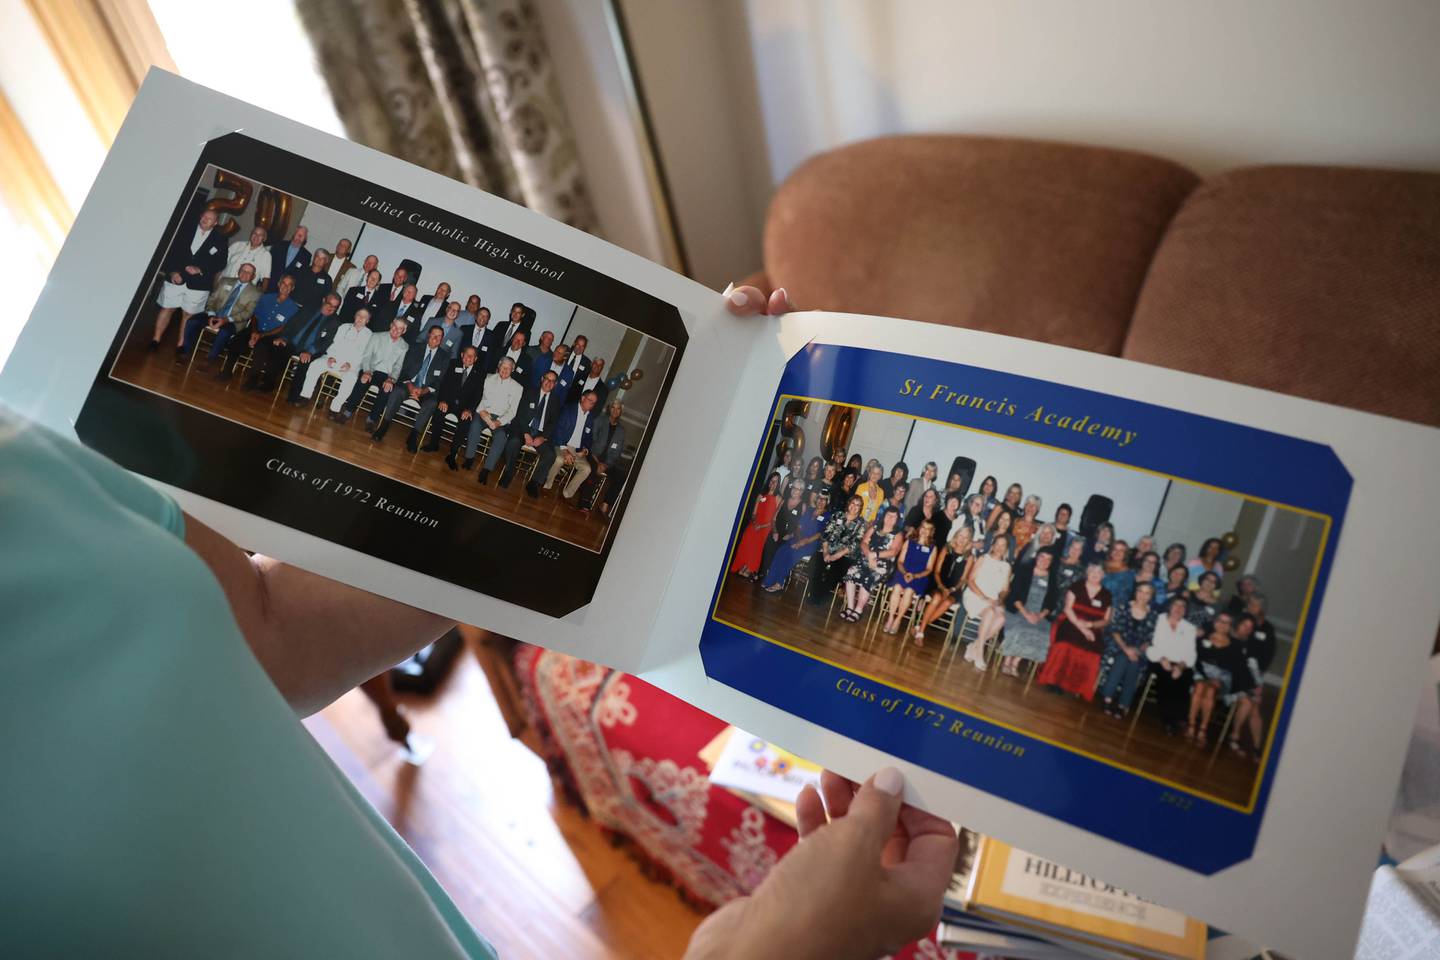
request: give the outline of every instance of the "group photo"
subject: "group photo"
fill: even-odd
[[[174,235],[161,240],[157,269],[110,370],[113,378],[589,550],[600,552],[675,359],[675,346],[529,283],[362,219],[212,164],[205,167]]]
[[[1328,521],[1320,515],[1042,445],[884,411],[781,396],[731,545],[713,617],[726,625],[994,723],[1242,809],[1252,803],[1310,599]]]

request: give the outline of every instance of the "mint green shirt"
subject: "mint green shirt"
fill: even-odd
[[[172,499],[95,453],[0,410],[0,911],[0,956],[434,958],[494,956],[430,873],[315,743],[253,657],[212,574],[183,541],[183,515]]]

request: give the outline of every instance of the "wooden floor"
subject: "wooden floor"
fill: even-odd
[[[465,652],[435,697],[401,697],[414,731],[435,741],[435,751],[421,768],[408,765],[383,733],[374,706],[355,690],[306,722],[312,733],[364,794],[418,853],[472,924],[505,958],[625,958],[671,960],[682,955],[693,929],[704,917],[681,900],[674,888],[647,878],[625,850],[613,847],[596,826],[554,791],[544,762],[522,743],[511,739],[475,656]]]
[[[242,393],[240,377],[224,383],[201,371],[199,359],[193,368],[174,363],[174,322],[165,336],[165,343],[153,354],[144,348],[153,335],[148,310],[123,347],[113,372],[116,378],[399,481],[589,549],[601,549],[609,519],[598,511],[580,512],[563,503],[557,491],[541,491],[540,500],[529,498],[518,481],[501,491],[494,476],[484,488],[477,483],[477,471],[450,471],[443,460],[449,445],[442,445],[440,452],[411,454],[404,447],[409,427],[398,421],[392,424],[383,442],[376,444],[364,426],[364,416],[358,414],[344,427],[327,418],[328,408],[292,407],[273,393]]]
[[[1167,737],[1153,702],[1142,714],[1131,736],[1128,723],[1105,716],[1098,705],[1054,694],[1033,683],[1026,689],[1027,665],[1022,665],[1022,679],[977,671],[959,656],[940,659],[943,636],[939,629],[930,631],[923,649],[914,648],[912,641],[880,633],[866,635],[863,622],[851,625],[834,618],[825,626],[826,608],[804,604],[799,613],[800,585],[780,594],[770,595],[752,583],[729,576],[716,609],[721,620],[856,671],[915,692],[927,698],[1149,774],[1206,795],[1241,805],[1247,804],[1260,765],[1223,748],[1215,755],[1215,740],[1227,709],[1218,703],[1209,746],[1203,749],[1180,737]],[[1266,731],[1274,698],[1266,699]]]

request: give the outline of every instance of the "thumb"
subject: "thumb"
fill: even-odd
[[[903,776],[895,767],[884,767],[861,786],[843,819],[859,837],[859,843],[877,859],[895,831],[902,805]]]

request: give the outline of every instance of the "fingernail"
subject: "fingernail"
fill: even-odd
[[[722,292],[722,296],[728,297],[730,293],[734,288],[733,282],[727,284],[727,287]]]
[[[874,786],[882,792],[892,796],[898,796],[903,788],[903,776],[897,768],[887,766],[876,773],[873,779]]]
[[[747,305],[748,301],[748,295],[743,291],[739,290],[735,290],[727,295],[729,299],[736,307],[743,307]]]
[[[782,301],[785,305],[787,311],[793,310],[793,305],[787,292],[784,287],[781,287],[776,291],[780,294]]]

